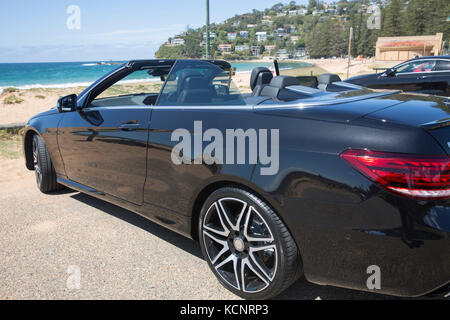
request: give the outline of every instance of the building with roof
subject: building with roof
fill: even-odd
[[[267,32],[256,32],[257,41],[260,42],[265,42],[267,39]]]
[[[227,32],[227,39],[231,41],[236,40],[237,37],[237,33],[233,32],[229,32],[228,34]]]
[[[240,37],[245,38],[249,38],[249,32],[247,31],[240,31],[239,33]]]
[[[250,50],[250,49],[249,45],[236,45],[235,47],[235,51],[238,52],[246,51]]]
[[[232,45],[230,44],[219,44],[218,49],[219,51],[224,52],[231,52],[232,48]]]
[[[173,46],[177,46],[186,44],[185,43],[185,40],[180,38],[175,38],[173,39],[172,39],[170,44]]]
[[[437,33],[436,35],[422,36],[385,37],[378,38],[376,45],[376,60],[385,61],[403,61],[411,59],[417,56],[435,56],[439,55],[443,45],[443,33]]]

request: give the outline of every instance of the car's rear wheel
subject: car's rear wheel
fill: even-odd
[[[55,191],[59,189],[54,168],[49,154],[44,142],[40,136],[36,134],[33,138],[33,144],[32,148],[33,158],[33,162],[35,173],[37,185],[40,190],[44,193],[47,193]]]
[[[300,277],[302,269],[301,260],[296,244],[285,225],[268,204],[251,192],[235,187],[226,187],[216,191],[207,198],[200,213],[199,226],[199,238],[203,254],[211,269],[222,285],[234,293],[246,299],[269,299],[279,294]]]

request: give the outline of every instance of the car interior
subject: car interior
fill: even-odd
[[[337,92],[355,90],[359,89],[342,82],[339,76],[335,74],[323,74],[319,77],[309,76],[300,76],[274,75],[267,67],[258,67],[252,70],[250,81],[251,94],[242,95],[240,99],[230,92],[230,86],[229,78],[224,77],[224,82],[216,81],[217,76],[225,71],[217,66],[209,68],[201,67],[181,70],[178,74],[170,74],[173,65],[158,65],[139,68],[156,79],[159,77],[163,83],[176,83],[176,87],[169,90],[164,89],[162,93],[150,93],[146,92],[108,97],[91,100],[89,107],[139,106],[147,106],[154,105],[159,101],[159,105],[195,105],[256,104],[269,100],[277,103],[309,98],[329,92]]]
[[[356,87],[350,87],[342,82],[341,78],[335,74],[322,74],[319,78],[311,76],[300,76],[298,77],[283,75],[274,76],[268,68],[262,67],[254,68],[251,75],[250,86],[252,90],[252,95],[253,99],[246,99],[247,101],[260,100],[271,100],[275,102],[287,102],[311,97],[317,94],[325,92],[338,92],[356,90]],[[256,97],[261,97],[266,99],[256,99]]]

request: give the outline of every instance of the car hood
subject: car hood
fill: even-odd
[[[34,119],[50,115],[57,114],[58,112],[57,108],[55,107],[53,107],[53,108],[49,110],[38,114],[33,116],[29,121],[33,120]]]

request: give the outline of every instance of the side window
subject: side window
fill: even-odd
[[[185,60],[181,60],[176,63],[168,77],[158,101],[158,106],[181,106],[185,105],[206,106],[229,105],[245,105],[245,102],[240,92],[234,84],[229,73],[216,65],[206,61]]]
[[[438,71],[446,71],[450,72],[450,60],[438,60],[436,66],[435,70]]]
[[[417,73],[434,71],[435,66],[436,64],[436,60],[418,60],[416,61],[410,62],[405,64],[401,66],[396,69],[397,73],[401,74],[402,73]]]
[[[89,107],[103,107],[126,106],[143,106],[154,105],[157,99],[163,83],[159,77],[156,77],[149,74],[148,70],[139,70],[128,75],[110,86],[98,95],[89,105]]]

